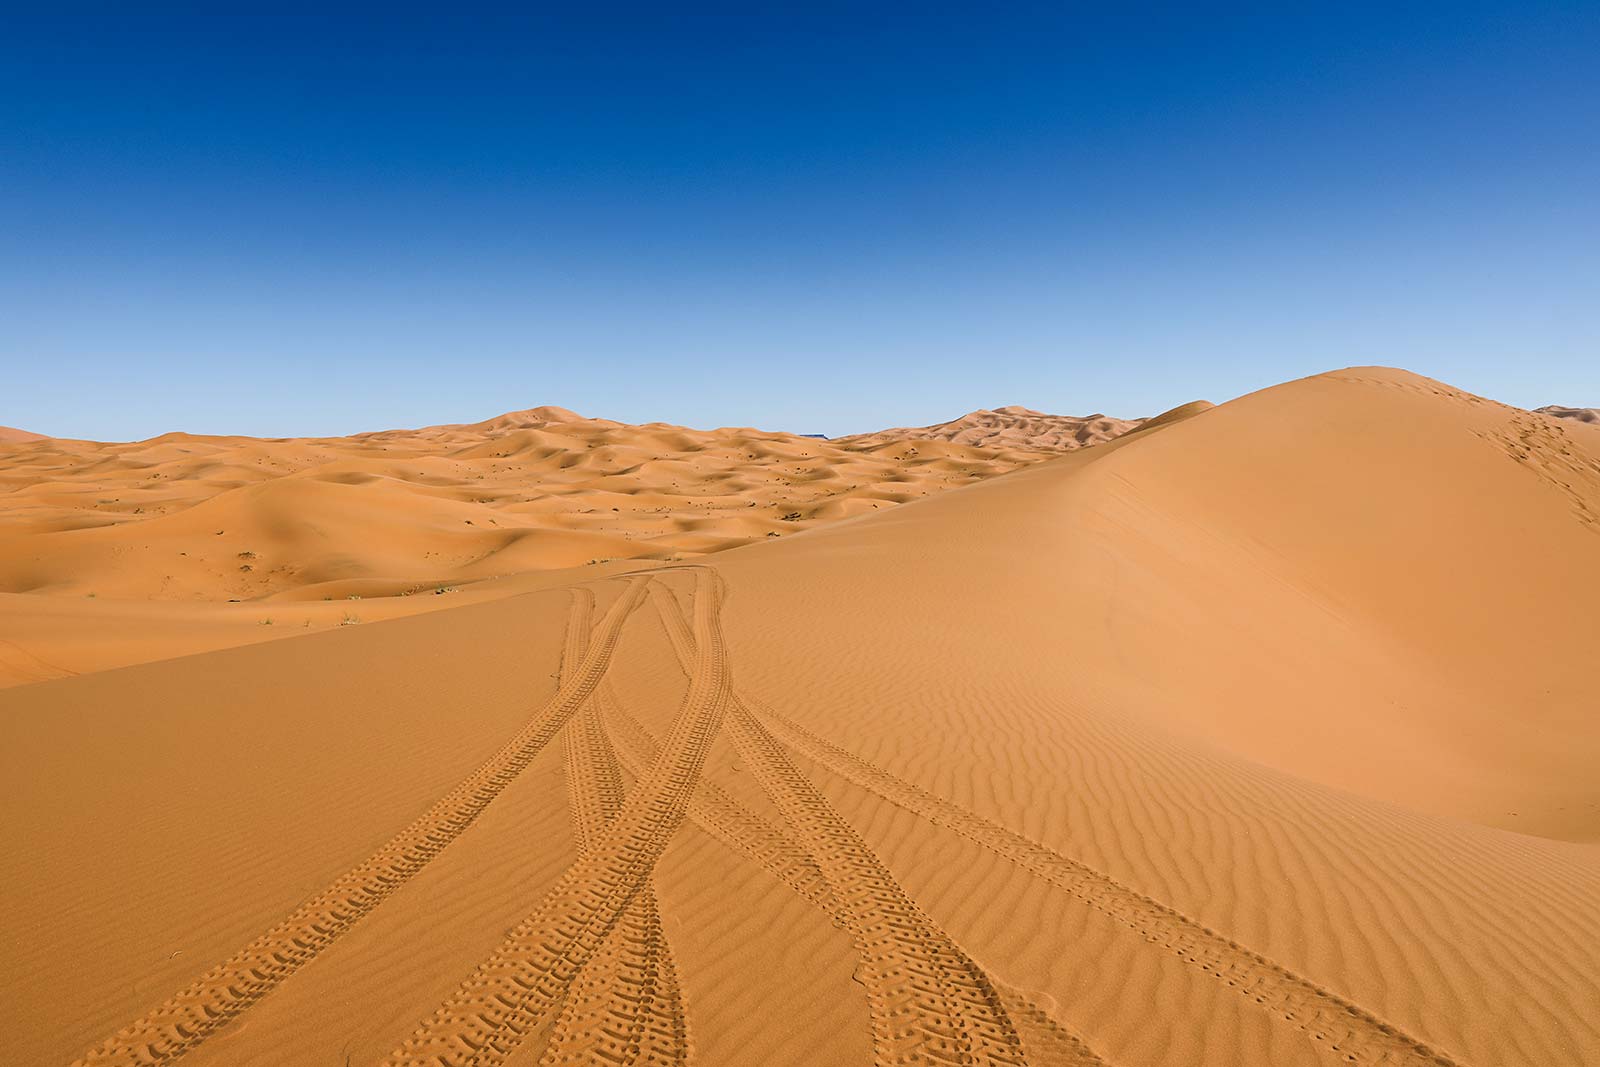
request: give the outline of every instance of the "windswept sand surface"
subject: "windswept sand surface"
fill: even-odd
[[[1600,581],[1600,428],[1505,407],[1401,371],[1360,367],[1298,381],[903,506],[694,559],[617,563],[554,573],[442,611],[16,687],[0,693],[5,937],[0,943],[0,1029],[15,1064],[669,1064],[1592,1065],[1600,1059],[1600,752],[1594,671]]]

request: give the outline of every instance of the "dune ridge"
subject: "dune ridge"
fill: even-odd
[[[1600,409],[1594,408],[1583,408],[1565,407],[1557,405],[1549,405],[1534,409],[1537,413],[1589,424],[1600,424]]]
[[[1138,428],[1149,420],[1116,418],[1098,414],[1078,417],[1047,414],[1020,406],[1008,406],[996,409],[979,409],[952,420],[923,427],[897,428],[834,439],[834,443],[857,445],[905,440],[935,440],[986,448],[1057,452],[1070,451],[1102,443]],[[1210,406],[1202,401],[1196,404]]]

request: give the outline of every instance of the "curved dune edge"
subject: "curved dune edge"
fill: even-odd
[[[1588,1064],[1600,1057],[1600,787],[1585,655],[1597,565],[1600,452],[1579,430],[1399,371],[1357,367],[1284,385],[1167,425],[906,506],[692,561],[574,571],[518,592],[404,618],[24,686],[0,693],[4,905],[16,936],[0,941],[0,1023],[20,1063],[553,1063],[636,1056],[664,1063],[1464,1064]]]

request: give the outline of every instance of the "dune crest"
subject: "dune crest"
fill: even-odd
[[[1549,405],[1534,409],[1537,413],[1588,424],[1600,424],[1600,409],[1594,408],[1577,408],[1554,405]]]
[[[1121,419],[1098,414],[1079,417],[1052,415],[1019,406],[1009,406],[991,410],[980,409],[949,421],[922,427],[891,429],[836,439],[854,445],[885,442],[902,439],[943,441],[986,448],[1001,448],[1056,452],[1070,451],[1105,442],[1139,427],[1145,419]]]

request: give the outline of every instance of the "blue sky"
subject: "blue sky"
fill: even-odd
[[[61,435],[128,440],[174,429],[292,436],[466,420],[548,402],[615,419],[846,433],[1014,403],[1067,413],[1149,414],[1200,396],[1219,401],[1293,377],[1354,363],[1398,364],[1518,405],[1600,403],[1600,6],[1527,4],[1119,13],[1064,5],[922,10],[815,4],[762,14],[615,5],[596,15],[210,15],[167,7],[159,14],[9,15],[0,49],[0,423]]]

